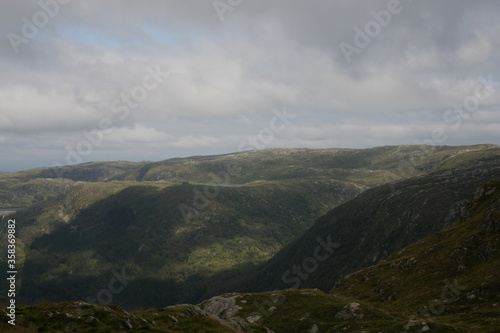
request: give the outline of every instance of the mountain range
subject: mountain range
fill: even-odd
[[[245,330],[284,332],[363,331],[465,331],[474,324],[479,331],[491,331],[496,313],[495,298],[500,296],[495,280],[498,257],[498,182],[500,171],[500,147],[493,145],[461,146],[457,147],[416,145],[362,149],[270,149],[215,156],[204,156],[153,162],[98,162],[58,168],[47,168],[0,174],[0,201],[3,207],[30,206],[8,217],[18,220],[19,301],[24,304],[38,304],[20,308],[24,316],[22,325],[28,329],[65,330],[73,326],[79,329],[166,331],[224,331]],[[458,294],[449,311],[446,301],[429,304],[429,299],[443,284]],[[467,243],[465,254],[458,251],[455,270],[439,266],[459,242]],[[114,278],[124,283],[119,292],[110,292],[109,281]],[[455,273],[466,277],[467,294],[459,283],[454,284]],[[440,250],[427,257],[428,250],[431,242]],[[437,317],[433,310],[437,305],[445,309]],[[469,241],[461,239],[468,233],[477,237]],[[487,288],[477,290],[488,275]],[[443,236],[456,242],[440,244]],[[467,308],[469,298],[479,305]],[[0,301],[6,302],[4,285]]]

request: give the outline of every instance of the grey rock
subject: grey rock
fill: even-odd
[[[363,319],[364,315],[361,311],[359,303],[354,302],[348,304],[344,306],[344,309],[338,312],[335,316],[336,319],[343,320],[358,320]]]

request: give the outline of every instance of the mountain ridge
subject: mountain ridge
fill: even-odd
[[[186,182],[198,184],[206,184],[221,182],[242,184],[260,180],[273,180],[303,178],[327,178],[352,182],[364,189],[381,184],[424,174],[436,170],[455,167],[481,157],[498,155],[500,150],[499,145],[445,146],[404,145],[354,149],[332,148],[328,149],[276,148],[208,156],[196,156],[185,158],[175,158],[157,162],[91,162],[70,166],[62,166],[0,173],[0,208],[26,207],[64,193],[81,182],[112,181],[155,181],[179,184]]]

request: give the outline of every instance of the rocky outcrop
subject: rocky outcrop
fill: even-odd
[[[497,196],[491,203],[488,210],[485,215],[482,225],[482,229],[487,232],[500,232],[500,197]],[[480,188],[476,194],[475,201],[487,196],[495,194],[498,194],[499,190],[497,187],[493,186],[493,187],[484,188]]]
[[[341,320],[358,320],[363,319],[364,315],[361,311],[359,303],[354,302],[348,304],[343,307],[345,308],[337,313],[336,312],[335,318]]]
[[[232,329],[237,332],[247,329],[248,325],[245,320],[237,316],[238,312],[243,308],[236,304],[236,299],[243,297],[239,295],[235,295],[227,297],[223,296],[218,296],[211,299],[203,303],[202,307],[204,312],[213,319],[221,323],[222,325]]]

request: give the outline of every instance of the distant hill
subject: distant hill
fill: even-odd
[[[45,200],[54,198],[69,191],[72,187],[80,184],[80,182],[97,182],[106,181],[117,175],[142,166],[145,163],[119,162],[93,162],[70,166],[34,169],[30,170],[0,173],[0,208],[17,207],[26,207]]]
[[[200,184],[214,183],[213,173],[220,177],[221,181],[239,184],[265,180],[304,179],[332,179],[351,182],[359,186],[361,190],[383,183],[412,177],[438,170],[452,168],[476,159],[500,154],[500,147],[496,145],[452,146],[436,146],[411,145],[407,146],[389,146],[366,149],[268,149],[213,156],[203,156],[171,159],[159,162],[93,162],[70,166],[66,166],[0,173],[0,208],[27,206],[64,193],[79,182],[99,182],[115,180],[141,181],[157,181],[178,184],[185,182]]]
[[[446,146],[406,145],[408,146],[388,146],[363,149],[288,149],[274,148],[214,156],[199,156],[166,160],[159,162],[147,163],[139,168],[115,176],[112,180],[147,181],[160,181],[176,183],[187,181],[194,183],[207,183],[214,182],[210,174],[227,175],[232,170],[239,171],[230,175],[231,183],[249,183],[261,180],[306,179],[325,178],[354,182],[365,188],[400,179],[404,179],[421,175],[434,171],[452,168],[469,163],[480,158],[500,155],[500,145]]]

